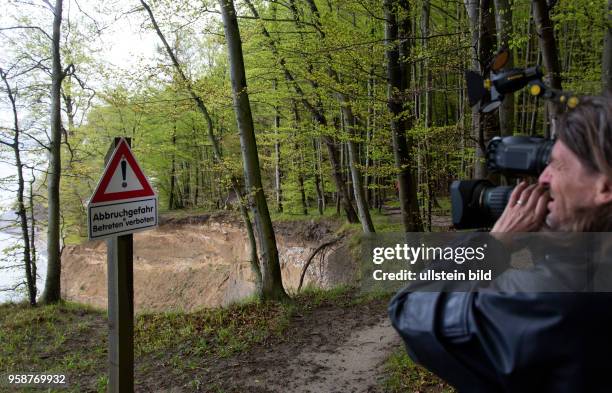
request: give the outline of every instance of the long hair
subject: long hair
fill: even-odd
[[[558,138],[577,156],[588,171],[604,175],[612,180],[612,96],[608,94],[603,96],[593,97],[581,97],[579,106],[565,113],[559,120],[557,131]],[[605,232],[612,231],[612,202],[605,205],[579,212],[572,229],[581,232]]]

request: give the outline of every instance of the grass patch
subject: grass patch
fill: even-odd
[[[144,314],[137,316],[135,326],[135,357],[173,352],[183,357],[194,356],[209,356],[226,357],[243,350],[255,343],[259,342],[268,337],[282,333],[291,315],[292,306],[284,303],[267,302],[267,303],[250,302],[232,305],[226,308],[206,309],[191,313],[166,313]]]
[[[404,227],[399,218],[394,220],[387,214],[380,212],[376,209],[370,209],[370,214],[376,233],[391,233],[404,232]],[[352,231],[357,233],[361,233],[362,227],[360,223],[355,223],[353,224],[346,222],[339,228],[338,232]]]
[[[405,231],[400,219],[395,220],[391,220],[389,216],[379,212],[378,210],[371,210],[370,212],[373,223],[377,233],[394,232],[403,232]]]
[[[238,303],[225,308],[205,309],[190,313],[153,313],[137,315],[135,319],[135,385],[164,375],[180,377],[191,373],[207,360],[232,356],[268,339],[282,336],[291,323],[294,313],[305,314],[321,306],[347,307],[352,306],[355,292],[354,288],[342,286],[329,290],[307,288],[289,302],[261,302],[253,301]],[[108,383],[107,372],[107,341],[108,329],[106,312],[79,304],[66,302],[59,304],[32,308],[25,304],[0,304],[0,373],[35,372],[66,374],[70,387],[64,391],[76,392],[87,391],[105,392]]]
[[[420,392],[455,393],[454,389],[444,381],[422,367],[414,363],[403,349],[399,349],[393,353],[387,361],[385,366],[385,370],[387,377],[384,383],[385,391],[390,393],[409,392]]]
[[[437,199],[439,206],[439,208],[435,210],[437,214],[446,215],[450,215],[451,213],[451,201],[450,196],[445,196],[441,197],[438,197]]]
[[[390,199],[392,200],[388,200],[383,204],[386,206],[390,207],[399,208],[400,207],[400,203],[399,199],[395,198]]]
[[[347,285],[342,285],[329,289],[322,289],[308,285],[301,290],[301,291],[294,299],[297,308],[309,308],[318,307],[325,303],[332,303],[338,306],[345,306],[347,298],[356,290],[352,287]]]
[[[391,299],[397,292],[395,289],[381,288],[378,288],[366,291],[362,291],[359,295],[352,300],[351,304],[358,305],[377,301],[384,300],[388,303]]]
[[[66,374],[71,391],[81,391],[90,386],[89,390],[98,390],[96,380],[100,365],[106,365],[106,334],[105,313],[86,306],[73,303],[61,303],[57,305],[40,306],[32,308],[25,304],[0,304],[0,373],[43,372],[50,374]],[[24,389],[24,391],[41,391],[34,389]]]

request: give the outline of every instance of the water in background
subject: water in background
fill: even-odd
[[[25,286],[21,287],[19,291],[2,291],[2,289],[14,287],[18,283],[25,281],[25,271],[23,267],[7,269],[1,269],[4,267],[21,264],[22,260],[17,261],[13,258],[7,256],[4,250],[14,246],[21,241],[20,231],[19,227],[16,227],[0,231],[0,303],[11,301],[19,301],[27,299],[27,294]],[[14,220],[17,217],[11,208],[15,201],[15,190],[9,190],[4,188],[0,190],[0,227],[3,228],[8,225],[10,220]],[[38,295],[39,297],[44,287],[44,280],[46,276],[46,245],[43,237],[37,232],[36,246],[37,250],[37,284]],[[4,162],[0,162],[0,178],[5,179],[16,174],[13,166]]]
[[[4,253],[6,249],[14,246],[17,242],[21,241],[21,237],[16,233],[0,232],[0,304],[11,301],[16,302],[27,299],[26,287],[22,286],[18,291],[2,291],[2,289],[14,287],[17,284],[25,281],[25,271],[23,267],[19,267],[7,269],[2,268],[22,263],[22,261],[17,261],[11,258]],[[44,247],[44,242],[37,241],[37,283],[38,297],[41,294],[44,287],[44,280],[46,276],[46,255]]]

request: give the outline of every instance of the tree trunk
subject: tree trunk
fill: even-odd
[[[301,198],[302,210],[303,215],[308,215],[308,210],[307,199],[305,191],[304,180],[304,176],[300,169],[298,172],[298,186],[300,193]],[[300,164],[303,165],[303,160],[300,160]]]
[[[357,207],[357,211],[364,233],[373,233],[375,232],[369,211],[364,190],[361,172],[359,168],[358,153],[358,148],[354,139],[356,136],[355,121],[350,100],[347,95],[341,92],[340,89],[335,89],[334,94],[341,108],[344,122],[349,134],[348,147],[348,164],[351,176],[354,195]],[[320,21],[320,15],[314,0],[306,0],[310,8],[313,15],[315,25],[320,39],[324,40],[326,36]],[[339,86],[341,82],[339,75],[332,65],[332,58],[328,53],[326,56],[328,74]]]
[[[388,108],[392,116],[391,123],[395,164],[398,174],[399,197],[402,214],[402,221],[406,232],[413,232],[422,230],[422,224],[419,214],[415,179],[412,167],[412,139],[406,135],[407,121],[401,114],[404,110],[402,96],[409,85],[409,72],[405,62],[400,63],[400,54],[404,60],[409,57],[409,44],[406,39],[410,38],[411,26],[410,16],[406,15],[400,22],[397,18],[398,13],[397,9],[400,5],[405,13],[409,14],[409,3],[405,0],[384,0],[385,24],[385,38],[387,66],[388,87],[387,85]],[[405,38],[404,42],[398,44],[398,38]]]
[[[370,186],[372,182],[372,177],[370,174],[371,159],[370,158],[370,146],[375,130],[375,120],[374,97],[375,81],[373,73],[375,68],[372,65],[367,82],[368,106],[366,123],[365,158],[365,171],[366,173],[364,181],[364,186],[366,194],[366,200],[369,206],[373,206],[372,189]]]
[[[32,289],[31,293],[33,294],[34,300],[36,300],[37,288],[37,257],[35,241],[36,229],[36,221],[34,209],[34,193],[33,188],[36,181],[33,170],[32,169],[31,177],[29,187],[29,197],[30,223],[30,257],[31,269],[30,274],[32,278]]]
[[[277,212],[283,212],[282,192],[281,177],[282,179],[281,162],[281,148],[279,136],[280,120],[280,114],[279,110],[277,106],[275,106],[274,124],[275,140],[275,188],[276,194]],[[275,78],[272,82],[273,84],[273,91],[277,91],[277,82]]]
[[[326,208],[327,200],[325,190],[325,176],[324,178],[322,167],[323,169],[323,153],[321,147],[321,143],[319,139],[317,142],[318,149],[317,147],[317,161],[318,163],[319,175],[321,183],[322,201],[322,215]]]
[[[221,146],[218,142],[214,134],[213,124],[212,119],[201,97],[197,95],[190,81],[183,72],[179,62],[160,29],[148,4],[143,0],[140,1],[147,12],[150,18],[154,28],[172,62],[181,80],[185,85],[198,110],[207,122],[207,136],[212,147],[214,160],[218,163],[223,163],[223,156]],[[242,195],[241,188],[237,178],[233,174],[230,178],[232,189],[239,198],[239,203],[242,220],[243,219],[249,240],[251,261],[250,262],[252,271],[255,276],[256,292],[258,297],[262,298],[262,275],[258,260],[257,249],[257,245],[254,234],[253,228],[248,211],[243,200],[240,196]]]
[[[520,129],[521,130],[527,130],[528,124],[528,116],[529,112],[527,110],[531,96],[524,88],[521,92],[522,101],[521,106]],[[532,34],[533,20],[532,15],[529,19],[527,27],[527,38],[528,36],[524,57],[526,66],[527,65],[531,64],[532,41]]]
[[[358,217],[350,201],[348,191],[342,175],[342,169],[338,159],[338,151],[334,139],[328,135],[322,135],[321,137],[327,148],[332,169],[333,178],[338,192],[340,196],[339,200],[346,213],[347,219],[350,223],[354,223],[358,222]],[[278,63],[283,71],[286,80],[295,90],[305,108],[312,114],[313,118],[320,126],[327,127],[327,121],[323,111],[320,105],[315,107],[306,97],[306,95],[301,87],[287,67],[284,58],[279,55],[276,47],[269,33],[266,28],[262,26],[262,34],[269,40],[268,44],[273,54],[279,59]],[[259,19],[259,15],[256,9],[250,0],[244,0],[255,18]]]
[[[429,63],[427,59],[429,55],[428,48],[428,43],[430,32],[430,17],[431,5],[429,0],[424,0],[422,6],[421,31],[423,48],[426,58],[423,63],[423,68],[422,75],[424,79],[425,101],[424,99],[425,106],[424,115],[425,113],[424,124],[427,131],[432,126],[433,114],[433,98],[432,94],[433,82]],[[429,132],[427,132],[423,138],[423,150],[424,172],[427,195],[427,205],[425,210],[425,214],[427,226],[427,230],[431,232],[431,225],[432,205],[434,197],[433,184],[433,169],[431,165],[429,143]]]
[[[495,16],[496,28],[499,46],[503,48],[507,48],[509,52],[509,59],[504,69],[509,69],[514,67],[514,58],[513,51],[509,47],[509,43],[513,33],[512,22],[512,10],[508,0],[494,0],[495,8]],[[499,113],[500,131],[502,136],[512,135],[514,130],[514,94],[506,94],[503,102],[499,108]]]
[[[470,26],[472,50],[472,68],[476,71],[482,73],[493,53],[493,49],[495,46],[495,22],[490,9],[491,0],[464,0]],[[480,112],[478,106],[472,107],[472,126],[473,136],[477,141],[474,171],[474,177],[479,178],[485,178],[487,174],[484,158],[485,154],[484,147],[489,139],[496,135],[496,122],[493,118],[493,113],[484,114]]]
[[[66,77],[64,85],[64,92],[63,96],[65,104],[68,123],[68,129],[65,137],[67,141],[69,135],[70,135],[74,132],[75,122],[74,123],[75,115],[75,109],[74,100],[72,94],[72,86],[71,77]]]
[[[430,13],[431,7],[430,0],[423,0],[422,9],[421,28],[422,44],[425,55],[425,59],[422,64],[423,69],[422,70],[421,75],[424,79],[424,86],[425,98],[424,102],[425,108],[424,112],[425,116],[425,127],[428,129],[432,124],[433,112],[432,83],[432,77],[429,65],[429,61],[427,59],[429,56],[428,47],[428,43],[430,32]]]
[[[287,298],[282,283],[281,271],[275,237],[262,184],[258,154],[250,105],[247,88],[241,41],[233,0],[219,0],[224,27],[230,67],[230,77],[232,84],[234,107],[239,131],[244,174],[247,194],[253,199],[252,209],[262,254],[262,298],[268,300],[281,300]]]
[[[546,0],[533,0],[533,12],[536,29],[544,65],[548,73],[548,82],[550,86],[555,89],[562,89],[561,76],[561,69],[555,36],[554,35],[554,27],[549,14],[549,8]],[[550,124],[550,131],[545,133],[547,137],[555,135],[555,131],[557,119],[562,112],[562,106],[548,100],[546,104]]]
[[[348,221],[351,223],[355,223],[359,222],[357,214],[351,203],[347,186],[342,175],[342,171],[339,158],[339,152],[333,139],[327,135],[322,135],[321,138],[325,144],[328,151],[334,182],[336,186],[339,197],[339,203],[344,210]],[[327,125],[324,116],[319,119],[319,124],[323,126]]]
[[[374,233],[375,231],[371,218],[363,186],[361,172],[358,167],[359,164],[357,159],[358,149],[356,143],[351,139],[346,144],[348,144],[349,165],[350,169],[353,186],[354,195],[357,207],[359,217],[362,227],[364,233]],[[350,106],[342,106],[342,110],[344,115],[346,125],[349,131],[349,137],[353,138],[355,134],[355,123],[353,114]]]
[[[51,122],[50,126],[51,132],[49,150],[49,166],[47,178],[48,186],[48,217],[47,240],[47,271],[45,287],[40,301],[47,304],[60,302],[61,296],[61,260],[60,237],[60,197],[59,193],[61,170],[61,86],[64,75],[61,64],[60,45],[61,36],[60,32],[62,19],[62,0],[56,0],[54,12],[52,43],[52,74],[51,99]]]
[[[194,152],[196,160],[195,161],[194,175],[195,179],[195,183],[194,204],[195,207],[199,207],[199,202],[203,180],[202,174],[203,172],[201,168],[201,163],[204,162],[203,151],[196,144]],[[196,133],[194,128],[193,131],[193,138],[196,138]]]
[[[317,143],[316,139],[312,138],[312,147],[314,156],[313,159],[314,165],[315,189],[317,192],[317,209],[319,210],[319,214],[322,215],[325,209],[324,205],[325,198],[321,185],[321,170],[319,166],[319,155]]]
[[[469,23],[469,28],[471,35],[471,42],[472,58],[471,67],[473,71],[482,72],[479,57],[479,32],[480,0],[464,0]],[[476,147],[475,156],[474,177],[479,178],[485,178],[485,168],[483,160],[484,156],[484,152],[481,147],[481,143],[477,143]],[[471,121],[472,135],[477,139],[479,139],[480,131],[480,115],[478,106],[474,106],[472,109],[472,123]]]
[[[181,172],[182,170],[181,176],[183,180],[182,183],[182,197],[183,195],[181,206],[183,208],[190,208],[191,192],[191,180],[190,176],[191,170],[189,163],[186,161],[181,161]]]
[[[31,306],[36,306],[36,273],[31,250],[30,235],[28,227],[28,220],[27,213],[24,201],[24,193],[25,183],[23,173],[23,166],[21,161],[20,140],[20,130],[15,96],[9,84],[7,74],[0,68],[0,75],[7,89],[7,95],[10,101],[14,125],[14,134],[12,144],[3,143],[13,148],[15,160],[15,165],[17,172],[17,215],[19,219],[21,231],[23,248],[23,260],[25,271],[28,299]]]
[[[171,163],[170,184],[168,209],[172,210],[176,208],[176,196],[175,198],[176,188],[176,122],[174,125],[172,137],[172,158]]]

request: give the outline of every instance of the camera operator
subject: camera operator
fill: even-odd
[[[608,375],[612,374],[612,333],[612,292],[588,292],[563,292],[523,291],[507,281],[512,279],[513,274],[501,274],[489,287],[470,292],[424,292],[408,288],[395,296],[389,307],[389,314],[393,324],[404,340],[412,358],[452,384],[461,392],[610,392]],[[552,150],[549,163],[535,184],[520,183],[514,190],[502,215],[492,228],[491,236],[500,242],[494,247],[516,248],[512,243],[513,233],[546,231],[565,232],[606,232],[612,230],[612,99],[608,97],[583,97],[577,107],[561,116],[557,128],[557,139]],[[561,247],[546,256],[548,267],[568,262],[559,256],[563,251]],[[549,279],[550,270],[535,269],[520,276],[542,274]],[[581,260],[572,260],[576,266],[589,265]]]
[[[557,231],[608,231],[612,225],[612,130],[612,111],[610,98],[595,97],[583,99],[581,104],[560,120],[558,138],[553,148],[548,165],[540,176],[537,184],[527,186],[526,181],[519,184],[512,193],[507,208],[490,232],[495,233],[522,232],[536,231],[544,227]]]

